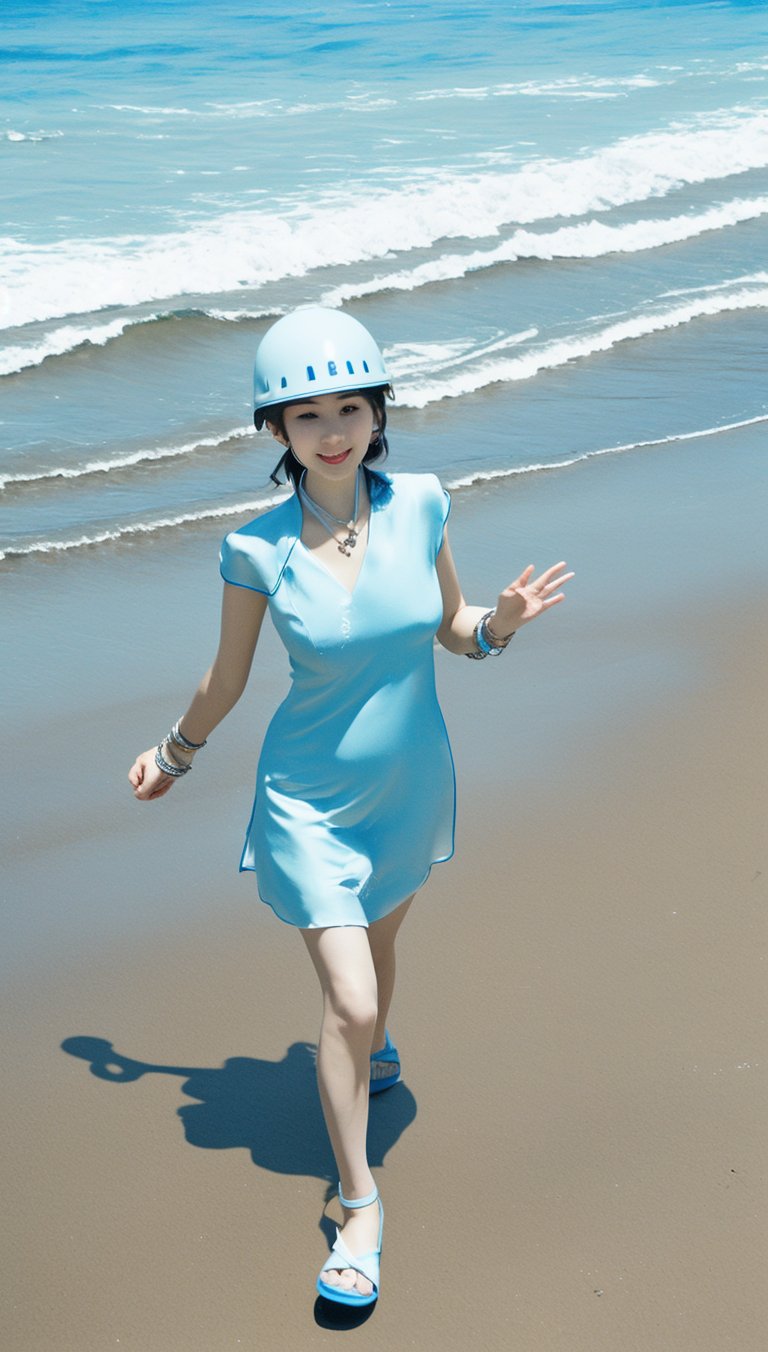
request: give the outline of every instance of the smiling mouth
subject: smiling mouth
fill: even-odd
[[[319,457],[324,463],[331,464],[337,464],[343,462],[349,455],[352,452],[348,449],[334,456],[329,456],[319,455]]]

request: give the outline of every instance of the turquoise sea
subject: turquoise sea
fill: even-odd
[[[19,4],[9,0],[0,16],[3,79],[0,112],[4,216],[0,241],[0,544],[7,569],[49,566],[71,551],[151,550],[220,517],[223,533],[271,499],[272,445],[250,423],[250,367],[255,346],[272,317],[303,301],[345,306],[379,337],[396,380],[392,466],[437,470],[449,487],[509,473],[535,474],[603,452],[689,438],[768,419],[766,304],[768,300],[768,16],[765,3],[505,0],[301,4],[290,0],[249,8],[228,0],[96,0]],[[569,480],[554,475],[552,493],[567,493]]]

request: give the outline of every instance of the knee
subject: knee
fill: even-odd
[[[367,984],[347,980],[334,986],[329,993],[329,1005],[335,1019],[341,1030],[349,1035],[373,1034],[378,1012],[376,989]]]

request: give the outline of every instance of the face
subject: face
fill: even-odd
[[[308,479],[316,477],[338,480],[350,477],[356,472],[376,434],[374,430],[374,413],[368,401],[359,393],[326,393],[285,407],[283,417],[285,437],[271,424],[272,433],[284,445],[289,443],[297,459],[307,470]]]

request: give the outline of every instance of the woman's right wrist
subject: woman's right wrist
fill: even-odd
[[[182,768],[191,766],[194,757],[197,753],[182,748],[169,736],[163,739],[161,745],[162,753],[164,757]]]
[[[155,763],[161,771],[174,777],[179,777],[191,770],[194,757],[206,744],[207,738],[196,744],[181,731],[178,720],[158,745],[155,757]]]

